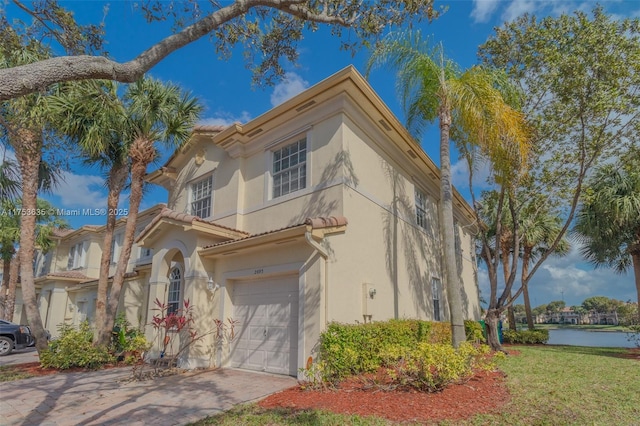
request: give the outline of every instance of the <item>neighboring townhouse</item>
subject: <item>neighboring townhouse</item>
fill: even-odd
[[[168,189],[168,203],[142,213],[136,245],[149,256],[146,262],[132,258],[130,279],[120,304],[130,321],[147,324],[153,315],[153,300],[160,299],[174,312],[188,299],[193,305],[199,332],[211,331],[215,319],[236,319],[235,340],[216,351],[212,339],[197,342],[180,361],[186,367],[230,366],[295,376],[310,356],[315,358],[318,338],[329,322],[359,323],[397,318],[418,318],[441,321],[448,319],[438,215],[439,170],[358,72],[350,66],[246,124],[236,124],[229,127],[198,126],[187,144],[173,154],[164,166],[148,175],[147,181]],[[82,280],[77,273],[96,278],[97,263],[87,263],[85,268],[70,268],[85,259],[94,259],[93,247],[99,253],[99,242],[92,238],[101,231],[82,228],[60,238],[58,264],[67,264],[64,287],[68,301],[62,310],[78,312],[79,317],[56,314],[55,321],[75,322],[90,317],[96,284]],[[466,318],[479,319],[480,311],[473,240],[477,228],[471,208],[456,191],[454,201],[456,232],[457,267]],[[43,295],[47,283],[61,283],[60,272],[39,278]]]
[[[105,226],[90,226],[86,225],[76,230],[58,230],[53,236],[56,245],[47,253],[37,252],[34,261],[35,286],[38,293],[38,306],[44,325],[55,339],[58,335],[58,329],[61,324],[77,325],[86,320],[93,322],[95,316],[97,289]],[[147,319],[147,302],[145,297],[149,271],[151,267],[152,250],[134,245],[120,302],[120,311],[125,313],[129,322],[135,325],[144,324]],[[121,218],[116,223],[111,260],[110,277],[115,271],[115,267],[122,245],[126,218]],[[138,233],[167,206],[161,204],[146,210],[139,215]],[[18,287],[13,321],[17,323],[28,323],[20,291]]]

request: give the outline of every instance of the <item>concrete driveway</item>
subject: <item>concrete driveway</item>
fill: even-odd
[[[21,364],[35,362],[39,361],[38,353],[34,347],[31,347],[18,350],[14,350],[11,354],[4,356],[0,357],[0,366]]]
[[[262,398],[270,394],[296,385],[297,381],[291,377],[229,369],[198,371],[140,382],[127,381],[131,374],[131,368],[117,368],[93,372],[65,373],[2,383],[0,387],[0,425],[12,426],[43,425],[183,425],[229,409],[238,404]]]

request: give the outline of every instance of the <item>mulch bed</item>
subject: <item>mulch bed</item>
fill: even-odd
[[[297,386],[272,395],[257,403],[264,408],[274,408],[279,407],[297,410],[318,409],[339,413],[381,417],[394,421],[433,422],[444,420],[454,420],[466,419],[476,414],[496,412],[509,401],[510,396],[504,381],[504,375],[500,372],[480,372],[465,383],[450,386],[440,392],[428,393],[406,390],[383,391],[379,388],[370,386],[370,381],[362,378],[353,378],[342,383],[334,390],[312,390]]]

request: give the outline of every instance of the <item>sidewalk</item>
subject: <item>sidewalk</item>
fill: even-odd
[[[197,371],[141,382],[126,381],[131,372],[131,368],[117,368],[93,372],[65,373],[2,383],[0,385],[0,426],[63,425],[183,425],[229,409],[235,405],[261,398],[296,384],[296,378],[230,369],[207,371]]]

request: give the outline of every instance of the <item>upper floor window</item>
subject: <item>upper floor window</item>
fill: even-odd
[[[180,268],[176,267],[170,270],[169,283],[169,287],[167,299],[167,315],[177,314],[179,310],[181,301],[182,273]]]
[[[120,254],[122,246],[123,238],[123,233],[117,233],[119,234],[114,234],[113,237],[111,245],[111,256],[110,261],[111,263],[115,263],[118,261]]]
[[[211,216],[212,196],[212,191],[213,177],[211,175],[206,178],[192,184],[191,187],[191,214],[201,218],[206,218]]]
[[[307,149],[306,137],[300,140],[284,147],[273,152],[273,198],[275,198],[306,188],[306,147]]]
[[[86,250],[84,242],[81,242],[74,245],[70,248],[67,267],[68,270],[84,267],[85,263],[86,254]]]
[[[426,202],[426,195],[424,194],[416,188],[415,191],[416,220],[417,225],[425,229],[427,228],[427,216],[426,209],[427,211]]]

